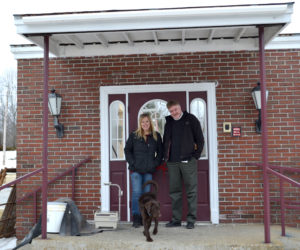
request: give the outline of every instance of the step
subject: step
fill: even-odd
[[[158,234],[153,236],[151,231],[151,236],[154,242],[146,242],[145,237],[142,233],[143,228],[132,228],[130,224],[118,224],[117,230],[106,231],[89,236],[70,236],[64,237],[57,234],[48,234],[48,239],[44,240],[40,238],[34,239],[32,243],[25,246],[21,249],[34,249],[38,250],[47,249],[68,249],[72,250],[91,249],[141,249],[145,250],[149,249],[153,250],[157,249],[180,250],[188,249],[194,250],[209,249],[248,249],[246,250],[274,249],[278,250],[285,249],[300,249],[300,229],[291,228],[287,228],[287,232],[291,235],[288,237],[280,237],[280,226],[271,226],[271,239],[272,243],[264,244],[264,227],[260,224],[231,224],[209,225],[196,225],[195,229],[187,229],[183,226],[179,228],[167,228],[162,224],[159,225]]]

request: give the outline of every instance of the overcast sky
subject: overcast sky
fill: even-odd
[[[142,0],[114,0],[104,1],[90,0],[78,1],[56,0],[10,0],[5,1],[5,5],[2,4],[0,11],[1,36],[0,43],[0,52],[1,56],[0,63],[0,75],[7,69],[16,67],[16,63],[10,50],[9,44],[13,44],[28,43],[28,40],[16,34],[16,31],[14,23],[13,14],[44,13],[57,12],[78,11],[99,10],[122,9],[160,8],[169,7],[211,6],[214,5],[242,4],[288,2],[295,2],[294,7],[294,12],[292,17],[292,21],[283,32],[286,33],[300,33],[300,0],[288,1],[290,0],[218,0],[203,1],[199,0],[152,0],[148,1]]]

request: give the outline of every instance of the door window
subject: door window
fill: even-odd
[[[125,107],[123,103],[119,100],[112,102],[110,105],[110,146],[110,159],[113,160],[123,160],[124,158],[125,133]]]
[[[200,158],[207,159],[207,137],[206,114],[206,102],[201,98],[197,98],[193,99],[190,105],[190,112],[197,117],[200,122],[204,138],[204,147]]]
[[[143,105],[139,111],[138,117],[143,113],[150,113],[151,118],[154,125],[155,130],[159,132],[163,138],[163,136],[165,123],[166,123],[165,116],[171,115],[170,114],[166,106],[167,102],[166,101],[159,99],[154,99],[147,102]]]

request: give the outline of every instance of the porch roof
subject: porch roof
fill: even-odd
[[[290,22],[293,9],[293,2],[286,3],[260,4],[179,8],[134,10],[77,12],[67,13],[33,14],[14,15],[17,33],[24,36],[33,43],[43,48],[43,35],[50,35],[50,53],[57,57],[131,54],[144,54],[157,53],[155,54],[182,52],[207,51],[246,50],[258,50],[258,33],[257,26],[261,25],[265,26],[265,41],[266,45]]]

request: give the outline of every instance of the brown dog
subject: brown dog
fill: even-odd
[[[155,189],[154,192],[148,192],[141,195],[139,199],[139,206],[143,222],[144,228],[143,234],[145,235],[148,242],[152,242],[154,240],[150,237],[149,228],[150,230],[152,220],[156,221],[155,222],[155,226],[153,232],[154,235],[156,235],[158,231],[158,218],[161,216],[160,211],[160,204],[157,200],[157,195],[158,185],[155,181],[149,180],[151,181],[148,181],[144,184],[143,189],[146,185],[150,184],[154,185]]]

